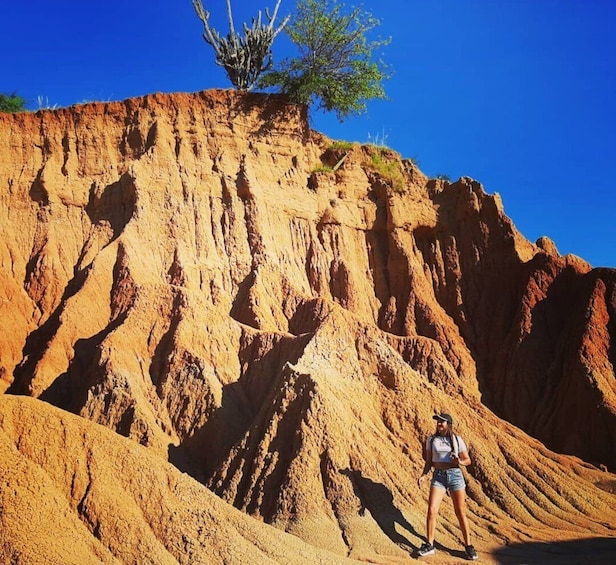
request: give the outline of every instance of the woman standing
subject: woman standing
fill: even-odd
[[[453,420],[450,414],[443,413],[432,417],[436,420],[436,430],[435,434],[427,438],[424,448],[424,456],[425,464],[422,474],[418,480],[419,487],[430,471],[434,467],[430,490],[426,526],[427,540],[418,551],[418,556],[427,556],[435,553],[434,540],[438,510],[446,492],[450,494],[463,536],[466,556],[470,560],[478,559],[477,553],[470,541],[470,529],[466,514],[465,490],[466,484],[460,466],[470,466],[471,462],[466,445],[463,439],[453,433]]]

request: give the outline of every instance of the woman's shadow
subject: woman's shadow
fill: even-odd
[[[361,503],[360,515],[364,514],[366,509],[368,510],[381,529],[393,542],[414,554],[418,548],[404,536],[395,529],[397,523],[411,534],[423,541],[423,537],[419,535],[412,525],[408,522],[402,513],[394,504],[392,492],[385,486],[361,475],[361,472],[348,469],[344,469],[339,472],[350,478],[355,494]]]

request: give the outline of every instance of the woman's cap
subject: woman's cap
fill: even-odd
[[[447,422],[450,424],[453,424],[453,419],[451,415],[446,413],[442,413],[440,414],[435,414],[433,417],[434,420],[442,421]]]

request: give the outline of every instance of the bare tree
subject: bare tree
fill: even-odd
[[[257,18],[252,18],[252,27],[248,27],[246,23],[243,24],[244,38],[235,32],[230,0],[226,0],[229,25],[229,32],[226,37],[221,37],[219,33],[209,25],[209,19],[210,13],[203,8],[202,0],[192,0],[193,7],[204,26],[203,38],[215,51],[216,63],[224,68],[229,79],[236,88],[242,90],[251,90],[261,73],[270,69],[272,65],[271,47],[275,37],[288,23],[290,16],[286,17],[278,27],[274,29],[274,24],[281,0],[277,1],[273,14],[266,8],[265,13],[268,20],[267,24],[263,23],[260,10]]]

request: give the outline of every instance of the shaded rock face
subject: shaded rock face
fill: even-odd
[[[212,91],[190,95],[165,95],[30,114],[0,115],[0,312],[4,331],[0,343],[0,391],[39,398],[111,429],[138,442],[190,474],[233,505],[324,550],[361,559],[374,554],[405,555],[423,532],[425,497],[413,486],[422,466],[419,444],[432,429],[432,412],[451,411],[476,460],[469,474],[470,509],[481,543],[585,532],[613,536],[612,524],[598,508],[612,508],[609,477],[576,459],[554,454],[509,422],[558,451],[616,469],[615,270],[593,269],[578,257],[561,257],[549,241],[527,242],[504,214],[499,197],[487,195],[478,183],[466,177],[453,184],[428,179],[412,164],[387,151],[380,155],[406,180],[402,188],[374,164],[375,148],[357,146],[342,150],[308,127],[305,111],[277,97]],[[341,163],[335,172],[317,172],[319,165]],[[104,550],[121,559],[108,539]],[[407,528],[401,540],[393,522]],[[87,541],[90,552],[104,551]],[[455,541],[455,531],[442,533]]]

